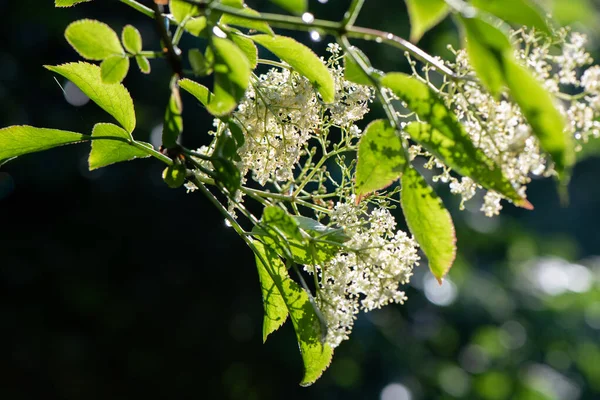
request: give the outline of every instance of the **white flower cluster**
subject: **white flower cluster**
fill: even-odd
[[[585,142],[591,137],[600,137],[600,66],[583,69],[593,61],[585,49],[586,37],[563,28],[551,39],[532,30],[520,30],[513,32],[512,36],[518,47],[515,54],[557,99],[557,106],[565,117],[567,131],[577,140]],[[539,143],[517,105],[504,98],[496,100],[474,80],[464,80],[456,83],[449,83],[447,90],[452,92],[453,96],[446,96],[447,105],[457,114],[474,144],[501,167],[504,174],[523,196],[532,175],[550,176],[554,174],[553,166],[539,147]],[[462,204],[472,198],[481,187],[468,178],[455,178],[439,160],[434,160],[426,165],[430,168],[442,166],[444,171],[434,179],[448,182],[452,193],[461,195]],[[449,65],[458,75],[474,77],[474,73],[465,50],[457,50],[455,62]],[[481,210],[490,217],[498,214],[501,209],[501,194],[487,191]],[[410,150],[412,155],[429,155],[418,146]]]
[[[293,178],[293,169],[309,139],[332,126],[344,128],[352,132],[359,130],[352,125],[363,117],[369,111],[368,104],[373,100],[373,93],[370,88],[352,83],[344,79],[339,46],[331,44],[328,48],[332,55],[327,61],[323,60],[335,80],[335,101],[331,104],[323,104],[307,79],[285,68],[273,69],[258,77],[248,89],[233,117],[244,127],[246,135],[245,145],[238,151],[242,161],[238,165],[243,176],[250,170],[254,180],[263,185],[270,180],[278,182],[287,181]]]
[[[331,215],[331,222],[340,227],[350,236],[350,240],[345,243],[346,249],[341,251],[324,265],[315,267],[319,280],[319,288],[316,299],[321,311],[326,319],[328,327],[326,342],[334,348],[342,341],[348,338],[353,326],[356,315],[360,310],[369,311],[393,303],[403,303],[406,299],[405,293],[399,289],[399,285],[408,283],[414,265],[418,264],[417,243],[404,232],[395,230],[397,222],[386,208],[377,208],[368,213],[363,205],[356,205],[354,195],[347,202],[337,203]],[[306,267],[307,271],[314,273],[313,267]]]

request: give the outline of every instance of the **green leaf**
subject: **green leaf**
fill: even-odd
[[[258,51],[256,46],[253,41],[247,38],[237,35],[232,35],[231,39],[242,51],[245,55],[249,63],[251,70],[253,70],[256,68],[258,61]]]
[[[173,85],[164,118],[162,137],[162,143],[165,148],[172,148],[177,146],[177,140],[183,131],[182,104],[178,86]]]
[[[370,123],[365,130],[364,134],[361,138],[358,147],[358,151],[355,183],[356,193],[360,199],[367,194],[387,187],[400,177],[405,168],[407,162],[401,139],[396,131],[387,120],[377,120]]]
[[[202,16],[200,17],[192,18],[188,19],[185,25],[185,30],[194,36],[199,36],[203,33],[207,26],[207,21],[206,17]]]
[[[336,255],[339,250],[339,245],[330,242],[332,241],[323,242],[324,238],[317,239],[316,236],[303,234],[298,226],[298,222],[282,209],[278,207],[266,207],[263,213],[262,221],[263,225],[259,228],[254,229],[255,233],[261,235],[261,239],[267,244],[271,246],[283,257],[300,264],[309,265],[321,264],[328,261]]]
[[[133,131],[136,124],[136,120],[133,102],[129,93],[122,84],[107,84],[102,82],[100,67],[88,63],[80,62],[78,63],[69,63],[56,66],[44,66],[49,70],[57,73],[70,80],[84,93],[93,101],[112,116],[129,132]]]
[[[305,370],[300,386],[308,386],[315,382],[330,364],[333,354],[333,350],[329,345],[322,343],[323,332],[320,319],[317,313],[316,308],[309,294],[290,278],[284,265],[273,250],[259,242],[254,241],[258,269],[265,269],[273,283],[267,282],[271,289],[279,292],[269,305],[265,305],[265,311],[269,306],[269,315],[266,311],[265,319],[274,316],[274,321],[269,323],[266,329],[272,331],[284,322],[278,323],[283,318],[282,299],[289,314],[295,330]],[[272,306],[273,300],[277,310]]]
[[[390,73],[383,77],[381,81],[383,85],[388,87],[401,99],[406,102],[407,106],[418,115],[419,119],[429,123],[411,123],[404,129],[413,139],[461,175],[468,176],[485,188],[499,192],[520,207],[531,208],[531,204],[525,199],[520,196],[507,178],[503,176],[502,170],[480,150],[475,147],[470,138],[456,117],[445,105],[443,100],[430,88],[426,84],[411,76],[400,73]]]
[[[489,87],[491,92],[497,89],[502,80],[510,90],[511,97],[521,110],[540,142],[541,148],[551,156],[555,164],[555,169],[562,179],[564,172],[572,166],[575,160],[573,145],[570,138],[565,132],[565,121],[555,105],[552,96],[537,80],[528,69],[520,65],[514,55],[512,46],[503,32],[482,20],[474,18],[461,18],[467,35],[469,56],[477,73],[485,84]]]
[[[162,175],[163,179],[167,185],[171,188],[176,188],[180,187],[184,184],[186,177],[186,169],[184,165],[178,164],[172,164],[163,170],[163,174]]]
[[[186,78],[179,80],[179,86],[186,91],[191,94],[206,107],[210,103],[214,96],[213,95],[208,88],[196,82]]]
[[[497,17],[505,21],[536,28],[548,34],[552,34],[545,19],[536,5],[532,2],[528,0],[472,0],[471,4],[476,7]]]
[[[475,148],[468,138],[460,137],[455,139],[426,123],[414,122],[405,127],[405,131],[417,142],[455,171],[464,176],[468,176],[483,187],[500,193],[520,207],[528,209],[534,208],[525,198],[520,197],[508,179],[504,177],[500,168],[490,164],[490,161],[481,150]]]
[[[70,7],[77,4],[90,1],[92,0],[55,0],[55,7]]]
[[[272,35],[274,34],[268,23],[261,21],[246,19],[245,18],[228,14],[224,14],[221,18],[220,23],[227,25],[230,25],[245,28]],[[238,8],[241,13],[251,16],[260,16],[260,13],[242,3],[235,4],[236,2],[231,3],[231,2],[222,1],[222,4]]]
[[[124,52],[116,32],[106,24],[96,20],[84,19],[72,23],[65,29],[65,38],[74,49],[83,57],[90,60],[102,60],[108,57],[115,55],[123,54]]]
[[[498,98],[505,84],[503,60],[504,58],[503,54],[507,53],[512,54],[513,50],[512,46],[510,42],[503,32],[479,19],[473,18],[460,18],[463,28],[463,40],[468,53],[470,63],[483,84],[494,97]]]
[[[188,52],[188,58],[193,71],[195,76],[205,76],[209,75],[212,71],[212,67],[205,56],[200,50],[196,49],[190,49]]]
[[[561,179],[568,179],[570,169],[575,161],[574,147],[571,139],[565,131],[565,121],[555,105],[552,96],[525,67],[521,66],[515,58],[505,58],[506,83],[511,92],[511,96],[518,105],[540,142],[541,148],[549,154],[555,164],[554,168]]]
[[[214,37],[212,40],[213,50],[215,59],[214,72],[215,78],[213,92],[215,94],[207,106],[208,111],[215,116],[220,117],[230,114],[236,107],[239,101],[244,95],[249,82],[251,70],[249,62],[244,53],[239,47],[230,40]]]
[[[170,0],[169,7],[174,19],[179,23],[183,21],[187,18],[193,17],[199,14],[199,7],[183,0]]]
[[[267,337],[282,326],[285,322],[288,316],[288,310],[284,298],[281,293],[279,288],[282,287],[282,280],[290,279],[283,263],[272,249],[265,247],[262,243],[255,241],[255,245],[259,252],[255,257],[260,282],[263,301],[264,312],[263,325],[263,343],[266,342]],[[271,276],[272,273],[278,281],[280,285],[275,285],[275,281]],[[271,273],[266,269],[265,264],[269,264]],[[264,264],[261,259],[265,260]]]
[[[99,123],[94,126],[92,134],[92,146],[88,161],[90,171],[99,168],[115,163],[132,160],[138,158],[145,158],[151,156],[148,152],[133,146],[134,140],[131,135],[120,127],[109,123]],[[147,147],[152,148],[151,144],[138,142]],[[110,139],[99,139],[101,136]]]
[[[355,83],[362,85],[373,86],[373,81],[354,60],[347,52],[344,56],[344,78],[349,81]],[[363,63],[367,67],[371,74],[375,75],[379,79],[382,75],[380,72],[373,69],[369,59],[367,57],[360,49],[353,47],[353,52]]]
[[[124,46],[127,51],[132,54],[139,54],[142,50],[142,38],[140,33],[134,26],[130,25],[126,25],[122,30],[121,39]]]
[[[151,72],[151,68],[150,63],[147,57],[138,55],[135,58],[137,65],[141,72],[145,74],[149,74]]]
[[[212,155],[211,161],[215,170],[217,180],[222,183],[232,196],[239,188],[241,184],[241,174],[239,170],[232,161],[236,159],[239,160],[237,153],[238,148],[237,143],[230,130],[225,130],[220,133],[215,145],[215,149]]]
[[[277,5],[291,13],[299,15],[307,11],[308,7],[308,0],[269,0],[273,3]]]
[[[402,177],[401,205],[408,227],[428,259],[430,270],[440,283],[453,264],[456,254],[456,235],[451,216],[441,200],[415,168],[407,168]]]
[[[126,76],[128,72],[130,63],[128,56],[112,56],[107,58],[102,62],[100,66],[101,70],[101,78],[104,83],[111,84],[120,83]]]
[[[415,43],[419,41],[422,36],[445,18],[449,12],[449,8],[444,0],[405,0],[407,7],[411,25],[411,29],[410,40]]]
[[[333,78],[327,68],[311,49],[289,37],[274,35],[255,35],[250,38],[265,48],[287,63],[297,72],[307,78],[321,95],[325,103],[332,103],[335,99],[335,84]]]
[[[80,142],[89,138],[89,136],[73,132],[60,130],[33,127],[24,125],[25,126],[12,126],[0,129],[0,160],[10,159],[21,155],[45,150],[64,145]]]

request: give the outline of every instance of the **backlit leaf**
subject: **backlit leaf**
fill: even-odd
[[[308,5],[308,0],[269,0],[273,3],[290,12],[291,13],[299,15],[307,11]]]
[[[377,120],[370,123],[365,130],[364,134],[361,138],[358,147],[358,158],[356,170],[356,180],[355,178],[356,193],[360,198],[369,193],[387,187],[400,177],[405,168],[407,162],[401,140],[396,130],[391,126],[387,120]]]
[[[167,107],[165,113],[163,125],[162,140],[163,147],[172,148],[177,145],[177,140],[179,137],[183,130],[182,104],[178,86],[173,86]]]
[[[356,61],[347,53],[344,56],[344,78],[351,82],[363,85],[373,86],[373,82]],[[380,72],[373,69],[369,59],[367,57],[359,48],[353,48],[353,52],[362,62],[369,72],[377,78],[379,78],[383,75]]]
[[[136,118],[132,100],[129,93],[122,84],[108,84],[103,82],[101,78],[101,71],[99,66],[83,62],[77,63],[69,63],[56,66],[44,66],[49,70],[57,73],[70,80],[85,94],[93,101],[112,116],[130,133],[134,130],[136,123]]]
[[[179,80],[179,86],[186,91],[191,94],[206,107],[210,102],[213,96],[208,88],[196,82],[186,78]]]
[[[174,19],[179,23],[183,21],[187,18],[193,17],[199,14],[198,6],[190,3],[183,0],[170,0],[169,7]]]
[[[5,160],[25,154],[46,150],[51,148],[82,141],[88,139],[89,136],[73,132],[53,129],[41,128],[23,125],[24,126],[12,126],[0,129],[0,160]]]
[[[256,46],[253,41],[247,38],[237,35],[232,35],[231,39],[243,52],[246,56],[248,60],[251,69],[253,70],[256,68],[258,60],[258,51]]]
[[[89,169],[92,170],[106,166],[114,163],[132,160],[138,158],[145,158],[150,156],[149,153],[133,145],[134,140],[130,134],[118,126],[108,123],[100,123],[95,125],[92,134],[92,148],[88,159],[89,165]],[[152,148],[151,144],[138,142],[147,147]],[[97,139],[101,137],[109,139]]]
[[[208,111],[215,116],[223,116],[227,115],[233,111],[237,105],[239,100],[244,96],[250,77],[250,65],[248,60],[243,51],[235,44],[231,40],[213,37],[212,41],[215,60],[214,71],[215,78],[213,92],[214,96],[207,106]]]
[[[284,303],[294,327],[305,369],[303,378],[300,385],[308,386],[315,382],[330,365],[334,350],[328,345],[322,342],[323,334],[321,320],[318,316],[313,302],[306,291],[290,278],[287,270],[275,251],[255,240],[255,248],[259,272],[262,267],[273,281],[266,283],[271,285],[272,290],[276,289],[281,297],[276,300],[277,310],[269,310],[277,319],[269,323],[268,329],[272,331],[278,327],[278,323],[284,316],[280,299]],[[266,314],[265,319],[270,316]]]
[[[65,37],[71,46],[83,57],[90,60],[102,60],[113,55],[123,54],[124,52],[116,32],[106,24],[99,21],[88,19],[83,19],[72,23],[65,29]]]
[[[456,254],[456,238],[455,231],[451,216],[441,200],[416,169],[408,167],[402,177],[401,205],[408,227],[428,259],[430,270],[440,283],[453,264]]]
[[[533,2],[526,0],[472,0],[471,4],[480,9],[494,15],[503,20],[521,25],[535,28],[550,35],[550,30],[542,13]]]
[[[413,42],[418,42],[423,35],[425,33],[436,25],[448,15],[449,8],[444,0],[405,0],[407,7],[411,25],[411,29],[410,40]]]
[[[334,101],[335,97],[335,86],[333,78],[327,68],[311,49],[291,38],[283,36],[255,35],[250,38],[265,48],[287,63],[297,72],[307,78],[321,95],[325,103],[330,103]]]
[[[186,176],[186,169],[184,165],[174,163],[163,170],[163,174],[162,175],[163,179],[167,185],[171,188],[176,188],[180,187],[184,184]]]
[[[55,0],[55,6],[58,7],[70,7],[77,4],[90,1],[92,0]]]
[[[101,69],[101,78],[104,83],[112,84],[116,83],[120,83],[126,76],[128,72],[130,63],[127,56],[119,56],[111,56],[105,59],[100,65]]]
[[[501,169],[480,150],[475,147],[463,127],[452,112],[445,105],[442,99],[430,88],[426,84],[411,76],[400,73],[389,73],[381,79],[382,84],[388,87],[416,113],[420,119],[429,123],[423,123],[413,122],[404,129],[413,139],[461,175],[468,176],[485,188],[501,193],[520,207],[530,208],[531,204],[519,195],[508,179],[504,177]]]
[[[123,29],[121,36],[121,39],[126,50],[132,54],[137,54],[142,51],[142,38],[140,33],[134,26],[130,25],[126,25]]]
[[[229,14],[224,14],[221,18],[220,22],[223,24],[240,27],[272,35],[274,32],[266,22],[251,19],[247,19]],[[222,4],[238,8],[238,11],[249,16],[260,16],[260,13],[242,3],[226,1],[222,1]]]
[[[138,55],[135,58],[137,65],[141,72],[145,74],[149,74],[151,72],[151,68],[150,63],[147,57]]]

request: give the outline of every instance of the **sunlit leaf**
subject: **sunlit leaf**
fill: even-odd
[[[407,104],[408,108],[415,112],[421,119],[429,124],[413,122],[404,129],[413,139],[461,175],[468,176],[485,188],[501,193],[520,207],[530,208],[531,204],[519,195],[508,179],[504,177],[501,169],[480,150],[475,147],[470,138],[454,114],[445,105],[443,100],[430,88],[426,84],[411,76],[400,73],[389,73],[381,79],[382,84],[388,87],[401,99]]]
[[[463,37],[468,54],[470,63],[483,84],[493,96],[497,98],[501,93],[505,83],[503,60],[503,54],[508,52],[510,57],[513,51],[513,49],[507,37],[499,30],[479,19],[473,18],[461,18],[463,29]]]
[[[122,42],[126,50],[132,54],[137,54],[142,51],[142,38],[140,33],[134,26],[130,25],[126,25],[123,29],[121,36]]]
[[[114,55],[124,54],[124,50],[115,31],[106,24],[99,21],[88,19],[83,19],[72,23],[65,29],[65,37],[74,49],[83,57],[90,60],[101,60]]]
[[[44,66],[49,70],[57,73],[70,80],[85,94],[93,101],[112,116],[129,132],[133,131],[136,124],[136,120],[133,102],[129,93],[122,84],[107,84],[102,81],[100,67],[95,65],[83,62],[77,63],[69,63],[56,66]]]
[[[214,74],[215,78],[213,92],[213,97],[207,106],[208,111],[215,116],[222,116],[230,114],[235,108],[240,100],[244,95],[250,79],[250,64],[244,53],[238,46],[228,39],[215,38],[212,39],[213,50],[215,59]]]
[[[402,177],[401,205],[408,227],[428,259],[431,272],[440,282],[452,266],[456,255],[456,238],[455,231],[451,216],[441,200],[416,169],[408,167]]]
[[[449,11],[449,7],[444,0],[405,0],[410,18],[411,28],[410,40],[413,42],[419,41],[422,36],[446,17]]]
[[[506,81],[510,89],[512,98],[519,106],[538,139],[543,150],[550,154],[556,171],[561,179],[568,179],[569,171],[575,160],[574,150],[572,140],[565,131],[565,120],[556,107],[552,96],[536,79],[529,70],[519,64],[517,60],[513,58],[505,59]]]
[[[307,11],[308,5],[308,0],[269,0],[273,3],[290,12],[291,13],[299,15]]]
[[[120,83],[126,76],[128,72],[130,63],[127,56],[119,56],[111,56],[105,59],[100,65],[101,69],[101,78],[104,83],[112,84],[116,83]]]
[[[169,7],[174,19],[179,23],[183,21],[187,18],[193,17],[198,15],[199,11],[198,6],[184,0],[170,0]]]
[[[257,35],[251,37],[254,41],[262,46],[290,65],[297,72],[307,78],[321,95],[325,103],[330,103],[334,101],[335,97],[335,86],[333,78],[327,68],[320,59],[311,49],[291,38],[283,36]]]
[[[145,74],[149,74],[151,72],[151,68],[150,63],[147,57],[138,55],[135,58],[137,65],[141,72]]]
[[[360,198],[371,192],[385,188],[391,184],[400,177],[405,168],[407,162],[402,143],[397,131],[390,124],[388,120],[376,120],[369,124],[360,140],[358,150],[355,184],[356,189],[356,193]]]
[[[162,143],[164,147],[169,148],[175,147],[177,144],[177,140],[183,131],[182,104],[178,86],[173,86],[171,92],[171,93],[164,117],[162,137]]]
[[[24,126],[12,126],[0,129],[0,160],[4,161],[21,155],[45,150],[68,144],[80,142],[89,138],[89,136],[73,132],[53,129],[41,128],[23,125]]]
[[[185,30],[189,33],[195,36],[199,36],[203,33],[207,26],[207,19],[203,16],[199,16],[201,17],[189,18],[185,24]]]
[[[171,188],[176,188],[180,187],[184,184],[187,172],[185,166],[178,164],[172,164],[163,170],[162,176],[165,183]]]
[[[251,69],[253,70],[256,68],[258,60],[258,51],[256,46],[253,41],[247,38],[237,35],[232,35],[231,40],[243,51],[247,58]]]
[[[298,342],[305,369],[303,378],[300,385],[308,386],[315,382],[330,365],[334,350],[329,345],[322,343],[323,329],[314,304],[311,300],[308,293],[290,278],[286,269],[275,251],[255,240],[255,248],[259,272],[262,267],[273,281],[268,283],[273,290],[278,289],[279,295],[267,306],[272,308],[272,302],[276,301],[277,310],[269,310],[276,319],[269,323],[268,329],[272,332],[284,315],[281,302],[283,300],[295,329]],[[270,316],[266,313],[265,320]]]
[[[502,194],[513,201],[515,205],[528,209],[533,209],[532,205],[524,198],[520,197],[508,179],[504,177],[500,168],[491,164],[489,159],[480,150],[475,148],[468,138],[460,137],[456,140],[450,136],[426,123],[412,122],[404,129],[413,139],[455,171],[464,176],[469,177],[484,187]]]
[[[231,25],[269,34],[274,34],[268,23],[262,21],[254,20],[228,14],[224,14],[221,18],[220,23],[227,25]],[[233,1],[227,0],[229,1],[222,1],[221,3],[228,6],[238,8],[238,11],[249,16],[260,16],[260,13],[254,10],[241,2]]]
[[[92,0],[55,0],[55,6],[58,7],[70,7],[77,4],[90,1]]]
[[[263,326],[263,342],[266,342],[268,336],[284,324],[288,316],[288,310],[284,299],[279,289],[282,285],[281,281],[289,278],[284,264],[275,252],[271,249],[264,246],[261,242],[255,241],[255,245],[259,252],[255,256],[261,287],[264,311]],[[278,277],[279,285],[276,285],[274,280],[271,275]],[[265,267],[265,263],[269,265],[269,270]]]
[[[351,82],[363,85],[373,86],[372,78],[370,78],[360,66],[347,52],[344,56],[344,78]],[[353,48],[353,52],[362,62],[369,72],[377,78],[379,78],[383,75],[378,71],[373,69],[369,59],[367,57],[359,48]]]
[[[118,126],[108,123],[100,123],[95,125],[92,134],[92,146],[88,161],[90,171],[99,168],[115,163],[132,160],[138,158],[145,158],[150,156],[149,152],[134,146],[134,140],[130,134]],[[152,148],[151,144],[138,142],[144,146]],[[108,138],[106,139],[98,139],[100,138]]]
[[[539,140],[542,149],[550,155],[555,164],[555,169],[561,178],[574,162],[573,146],[569,137],[565,132],[565,123],[564,119],[558,110],[551,95],[533,75],[528,69],[519,64],[513,53],[513,49],[508,39],[503,32],[482,20],[474,18],[461,18],[466,31],[469,56],[476,71],[483,83],[498,94],[499,85],[503,82],[509,89],[511,97],[519,107]]]
[[[179,80],[179,86],[186,91],[191,94],[206,107],[207,107],[211,100],[212,100],[213,96],[208,88],[196,82],[186,78]]]
[[[296,222],[299,228],[313,236],[327,239],[329,241],[333,241],[342,244],[351,238],[340,228],[333,228],[322,224],[314,219],[298,215],[293,215],[292,217]]]
[[[532,1],[526,0],[472,0],[471,4],[476,7],[508,22],[535,28],[550,35],[550,30],[541,10]]]

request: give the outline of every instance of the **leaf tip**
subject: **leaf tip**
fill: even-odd
[[[523,208],[529,210],[534,210],[534,206],[526,199],[522,199],[515,203],[518,207]]]

